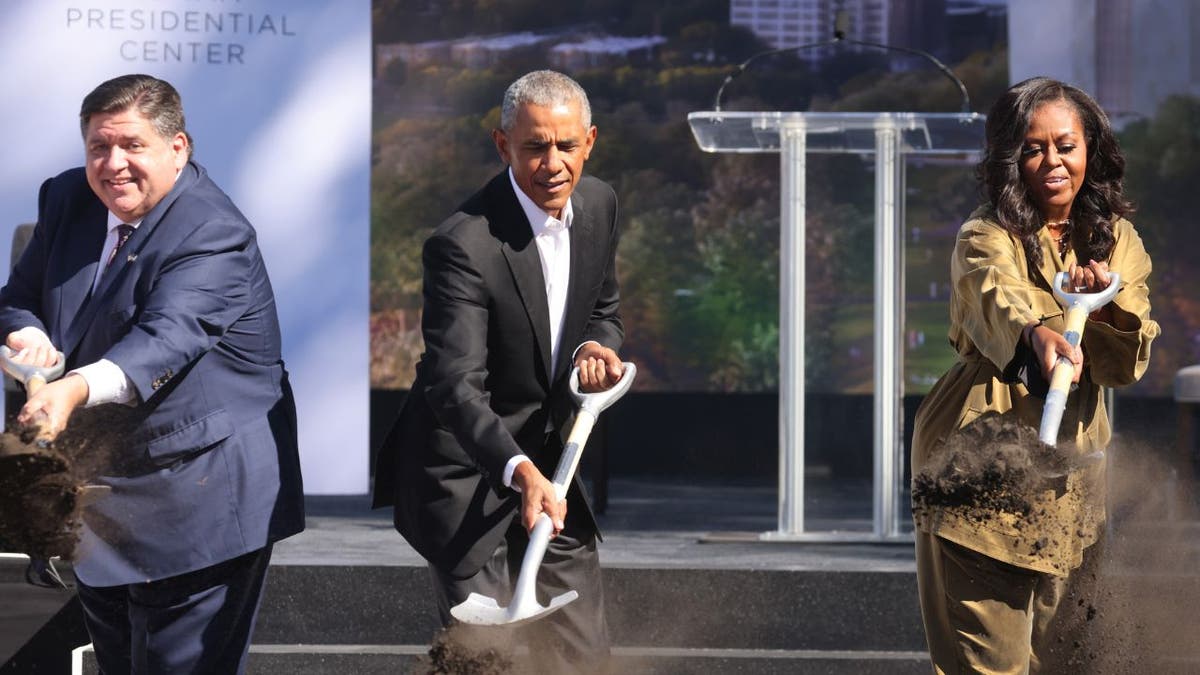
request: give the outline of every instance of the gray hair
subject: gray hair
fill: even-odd
[[[161,137],[170,140],[178,133],[182,133],[187,137],[189,157],[193,148],[193,142],[185,127],[185,120],[180,96],[175,88],[167,82],[145,74],[133,74],[116,77],[102,83],[84,98],[79,115],[81,131],[85,138],[92,115],[118,113],[133,109],[147,119]]]
[[[591,109],[586,92],[575,80],[559,72],[547,70],[529,72],[515,81],[508,87],[504,95],[501,111],[501,130],[511,131],[516,122],[517,109],[522,105],[528,104],[549,107],[557,105],[567,105],[574,101],[579,102],[583,127],[588,130],[591,126]]]

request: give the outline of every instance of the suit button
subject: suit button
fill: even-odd
[[[158,377],[152,381],[151,385],[154,390],[160,388],[168,382],[173,375],[173,372],[169,369],[168,369]]]

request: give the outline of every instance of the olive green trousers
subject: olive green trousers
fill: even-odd
[[[925,630],[935,674],[942,675],[973,673],[1015,675],[1044,672],[1039,652],[1066,589],[1068,579],[1011,565],[936,536],[918,530],[915,535],[919,593]]]

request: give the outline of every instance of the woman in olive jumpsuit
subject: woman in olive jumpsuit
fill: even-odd
[[[1016,372],[1022,364],[1047,381],[1060,354],[1075,363],[1075,386],[1067,399],[1057,446],[1079,458],[1104,449],[1111,433],[1100,388],[1132,384],[1145,372],[1158,326],[1150,317],[1148,282],[1152,264],[1128,215],[1133,208],[1122,196],[1124,160],[1105,114],[1090,96],[1075,88],[1045,77],[1019,82],[998,99],[988,116],[986,150],[977,172],[987,199],[960,228],[951,262],[950,338],[958,360],[925,397],[915,419],[912,459],[914,477],[939,459],[952,435],[987,413],[1037,429],[1044,402]],[[1095,543],[1104,523],[1103,462],[1079,463],[1058,485],[1032,491],[1027,512],[1008,512],[1001,508],[983,518],[962,506],[914,503],[919,590],[927,638],[935,672],[1027,673],[1040,671],[1039,645],[1050,630],[1070,572],[1081,565],[1084,549]],[[1052,294],[1051,282],[1058,271],[1070,272],[1070,291],[1095,293],[1108,287],[1110,271],[1120,273],[1120,289],[1111,303],[1089,316],[1079,349],[1063,339],[1064,311]]]

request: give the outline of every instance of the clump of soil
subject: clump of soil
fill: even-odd
[[[5,543],[4,549],[24,553],[41,558],[59,557],[70,558],[79,538],[78,498],[80,482],[74,472],[71,460],[52,446],[35,440],[33,429],[19,434],[9,433],[0,434],[0,537]]]
[[[412,675],[504,675],[513,672],[513,661],[510,654],[511,649],[504,637],[508,632],[501,629],[483,629],[457,624],[437,632],[432,642],[427,659],[420,659]]]
[[[137,412],[124,406],[101,406],[95,409],[77,410],[72,416],[65,430],[53,441],[38,440],[40,430],[37,426],[16,424],[15,420],[9,420],[9,431],[0,434],[0,550],[24,553],[37,558],[59,557],[70,560],[80,537],[82,505],[80,501],[81,487],[93,477],[114,469],[114,449],[121,447],[129,437]]]
[[[931,459],[927,466],[914,477],[912,497],[916,508],[942,507],[963,507],[976,519],[985,520],[998,510],[1027,517],[1033,510],[1032,496],[1047,489],[1065,486],[1065,478],[1071,467],[1067,458],[1075,453],[1071,450],[1058,448],[1041,443],[1035,430],[996,414],[987,414],[950,436],[939,454]]]
[[[1036,430],[1009,417],[988,413],[948,437],[943,446],[913,478],[912,494],[914,515],[920,521],[942,511],[986,529],[1010,533],[1015,554],[1037,557],[1064,575],[1078,562],[1080,543],[1092,532],[1104,509],[1097,501],[1103,492],[1092,481],[1097,473],[1083,470],[1101,461],[1103,454],[1080,457],[1073,445],[1051,446],[1040,441]],[[1068,479],[1076,480],[1075,487],[1068,491]]]

